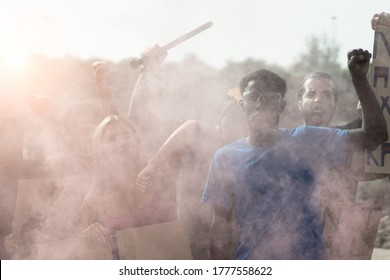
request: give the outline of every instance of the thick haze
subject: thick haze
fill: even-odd
[[[374,34],[370,22],[375,13],[390,12],[390,0],[352,1],[210,0],[37,0],[33,1],[0,0],[0,118],[0,141],[7,143],[0,146],[0,161],[0,201],[0,207],[6,206],[8,231],[21,236],[23,248],[12,257],[16,259],[35,258],[81,258],[71,250],[82,251],[79,246],[72,247],[66,243],[48,243],[80,235],[80,228],[75,228],[81,217],[80,206],[86,202],[92,206],[91,217],[106,212],[91,223],[134,214],[128,209],[129,201],[145,202],[145,222],[155,223],[154,214],[164,215],[165,210],[187,225],[193,258],[208,259],[208,238],[212,209],[200,203],[212,154],[223,143],[215,129],[227,97],[226,92],[254,67],[263,67],[260,61],[218,72],[229,61],[243,61],[250,58],[276,64],[287,69],[299,55],[307,53],[307,41],[311,36],[332,38],[340,48],[339,63],[345,67],[347,50],[354,48],[372,49]],[[128,190],[136,190],[136,175],[154,155],[172,132],[186,120],[195,120],[201,125],[200,137],[184,136],[185,145],[174,144],[175,150],[158,163],[153,175],[156,200],[161,198],[162,209],[155,207],[155,202],[142,192],[140,199]],[[209,21],[213,21],[213,27],[170,50],[166,61],[181,62],[174,65],[167,63],[156,71],[144,71],[144,76],[121,60],[138,57],[140,52],[155,44],[163,45]],[[130,120],[136,124],[140,141],[128,123],[122,120],[121,126],[106,125],[101,133],[104,137],[92,139],[95,129],[105,116],[98,114],[100,108],[111,107],[106,89],[110,91],[113,103],[121,114],[126,115],[131,94],[136,96]],[[286,127],[293,127],[300,122],[295,95],[301,73],[288,73],[278,69],[289,82],[290,108],[284,112]],[[241,108],[237,107],[230,110],[231,123],[225,120],[226,130],[230,129],[235,139],[242,134]],[[114,61],[100,82],[94,79],[91,64],[96,58]],[[95,170],[97,155],[92,152],[92,144],[106,148],[103,167]],[[343,104],[352,105],[352,113],[357,115],[355,94],[344,89]],[[321,182],[339,190],[341,179],[329,172]],[[129,138],[130,147],[110,143],[115,134]],[[178,250],[184,252],[178,235],[167,234]],[[30,67],[23,67],[23,59],[30,54],[44,54],[31,58]],[[154,237],[144,236],[140,230],[141,241],[154,246]],[[347,117],[347,121],[354,119],[347,106],[339,105]],[[139,92],[133,90],[138,77],[144,77],[145,84],[137,87]],[[33,255],[30,247],[31,243],[39,243],[37,256]],[[339,192],[337,202],[349,199],[343,192]],[[14,72],[7,68],[7,62],[15,66],[22,66]],[[20,122],[20,126],[10,125],[9,116]],[[167,233],[157,227],[153,230],[160,237]],[[152,249],[166,257],[164,249]],[[298,214],[290,227],[296,229]],[[345,77],[341,76],[343,88],[347,88]],[[23,98],[38,94],[47,95],[34,98]],[[137,227],[141,225],[134,223],[122,226]],[[357,224],[355,233],[361,231]],[[112,232],[118,230],[112,225]]]
[[[271,1],[255,0],[116,0],[87,0],[83,1],[45,0],[28,1],[14,0],[1,0],[0,5],[0,36],[2,40],[0,48],[0,57],[8,56],[13,60],[15,56],[31,53],[42,53],[51,57],[67,54],[87,59],[93,57],[116,61],[136,56],[146,48],[155,44],[164,44],[208,21],[213,21],[213,27],[170,51],[168,60],[179,61],[188,53],[194,53],[202,60],[217,68],[223,67],[228,60],[239,61],[249,57],[261,59],[284,66],[289,66],[299,54],[304,51],[307,38],[313,35],[320,36],[326,34],[340,45],[339,63],[345,64],[345,55],[349,49],[361,47],[372,51],[373,33],[369,24],[374,13],[389,12],[390,4],[388,0],[353,0],[339,1],[335,0],[321,1],[304,0],[288,1],[275,0]]]

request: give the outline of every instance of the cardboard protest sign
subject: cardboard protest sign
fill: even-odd
[[[192,259],[187,231],[184,225],[178,221],[172,221],[174,222],[169,222],[122,230],[116,233],[120,259],[147,260],[185,260]]]
[[[390,67],[390,14],[384,13],[374,15],[372,22],[372,27],[375,32],[374,39],[373,54],[369,80],[372,88],[376,96],[377,97],[383,113],[388,125],[388,131],[390,131],[390,87],[389,83]],[[390,174],[390,157],[386,155],[390,154],[390,140],[382,144],[375,151],[367,151],[366,160],[366,171],[369,172]]]
[[[51,242],[39,243],[34,244],[32,256],[35,259],[57,259],[61,260],[65,259],[80,260],[104,260],[117,259],[140,260],[183,260],[192,259],[187,232],[183,224],[177,221],[127,229],[121,230],[116,232],[115,244],[111,241],[108,247],[104,246],[95,240],[83,237]]]
[[[73,179],[64,177],[53,179],[38,179],[20,180],[19,185],[13,231],[14,237],[29,241],[31,253],[28,257],[34,259],[70,259],[74,260],[83,259],[88,260],[111,259],[192,259],[189,243],[187,230],[184,225],[178,221],[157,224],[141,227],[125,229],[116,232],[116,246],[103,246],[98,242],[90,238],[81,237],[68,238],[63,240],[54,238],[61,235],[62,227],[58,228],[58,223],[51,223],[58,220],[62,225],[68,222],[62,220],[60,214],[66,212],[61,206],[64,198],[69,196],[69,189]]]

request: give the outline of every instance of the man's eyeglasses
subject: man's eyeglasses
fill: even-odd
[[[243,98],[249,103],[250,103],[254,104],[259,102],[260,104],[265,105],[280,102],[282,98],[281,94],[277,92],[262,92],[252,91],[248,91],[243,93]]]

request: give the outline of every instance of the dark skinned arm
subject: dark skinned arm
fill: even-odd
[[[387,125],[376,97],[366,77],[369,67],[369,62],[371,58],[371,54],[366,50],[359,49],[355,49],[348,52],[348,67],[351,75],[352,81],[362,106],[362,115],[363,117],[362,128],[349,130],[348,135],[353,150],[375,149],[379,145],[386,141],[388,138]]]

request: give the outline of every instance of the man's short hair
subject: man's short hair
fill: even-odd
[[[286,81],[278,75],[273,72],[264,69],[260,69],[242,78],[240,82],[240,89],[241,93],[243,93],[249,81],[254,81],[258,82],[256,89],[262,92],[270,91],[277,92],[281,94],[282,98],[284,98],[286,93],[287,89]]]
[[[336,84],[331,75],[325,72],[312,72],[304,77],[303,81],[302,81],[300,89],[298,91],[298,96],[297,94],[298,100],[301,100],[305,90],[304,86],[306,82],[307,81],[311,79],[328,80],[332,81],[335,86],[335,90],[334,95],[336,101],[338,100],[338,96],[339,94],[337,90]]]

